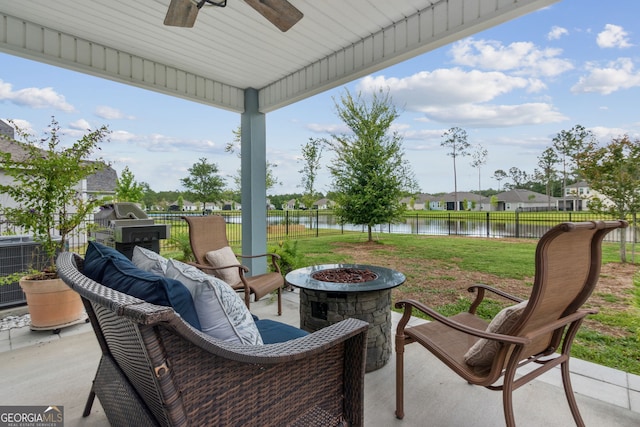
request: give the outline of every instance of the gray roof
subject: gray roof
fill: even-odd
[[[509,191],[497,194],[496,198],[500,201],[512,203],[536,203],[549,202],[549,199],[546,195],[528,190],[524,189],[514,189]],[[552,201],[558,200],[554,197],[550,197]]]
[[[457,199],[459,202],[465,200],[478,202],[483,200],[485,198],[482,196],[474,193],[468,192],[457,192]],[[443,200],[446,202],[452,202],[456,200],[456,193],[452,192],[442,196],[437,200]]]
[[[87,177],[87,192],[94,193],[114,193],[117,185],[117,173],[111,166],[107,166],[103,169]]]

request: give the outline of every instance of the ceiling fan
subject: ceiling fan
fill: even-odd
[[[303,14],[287,0],[243,0],[261,14],[283,32],[287,31],[303,17]],[[183,27],[193,27],[199,10],[205,5],[212,6],[225,7],[228,0],[171,0],[163,25]]]

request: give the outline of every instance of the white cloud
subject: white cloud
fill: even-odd
[[[98,117],[109,120],[126,119],[132,120],[136,117],[126,115],[118,109],[111,107],[102,105],[104,106],[97,106],[95,112]]]
[[[40,109],[49,108],[63,111],[68,113],[76,111],[74,107],[68,103],[63,95],[59,94],[51,87],[41,88],[34,87],[17,90],[13,90],[13,86],[9,83],[4,82],[0,79],[0,101],[5,100],[17,105]]]
[[[431,72],[423,71],[404,78],[387,78],[383,76],[367,76],[358,83],[358,89],[365,93],[369,93],[388,87],[395,103],[408,110],[424,112],[432,107],[442,107],[453,106],[468,103],[478,103],[491,101],[497,97],[517,89],[528,89],[532,87],[532,83],[527,79],[520,77],[512,77],[500,72],[465,71],[459,68],[438,69]]]
[[[639,134],[638,131],[629,132],[629,129],[617,128],[612,128],[600,126],[589,128],[589,129],[594,135],[598,141],[602,144],[606,144],[615,138],[620,138],[626,135],[633,139],[637,139]]]
[[[569,34],[569,31],[565,28],[557,26],[553,26],[550,31],[547,35],[547,39],[550,40],[555,40],[559,39],[564,36]]]
[[[87,129],[91,129],[91,125],[88,121],[83,119],[79,119],[69,124],[69,126],[73,129],[77,130],[86,131]]]
[[[515,42],[505,46],[500,41],[486,40],[479,40],[468,38],[455,43],[450,50],[454,63],[460,65],[488,70],[510,71],[518,75],[523,75],[553,77],[572,69],[573,65],[569,60],[561,58],[562,50],[555,48],[540,49],[530,42]]]
[[[621,26],[610,24],[606,24],[604,30],[597,35],[597,43],[599,47],[604,48],[625,48],[633,46],[629,41],[628,34]]]
[[[315,133],[338,134],[342,134],[349,133],[350,129],[343,123],[339,124],[328,124],[310,123],[306,125],[307,129]]]
[[[567,117],[554,109],[550,104],[542,103],[525,103],[527,104],[511,105],[465,104],[447,108],[439,108],[433,107],[424,112],[435,120],[442,122],[453,123],[457,123],[464,126],[481,127],[508,127],[528,125],[536,125],[548,123],[557,123],[567,120]]]
[[[593,64],[587,64],[589,74],[580,78],[578,82],[570,90],[575,93],[599,93],[605,95],[621,90],[640,86],[640,73],[635,71],[633,61],[629,58],[620,58],[604,67],[600,68]]]

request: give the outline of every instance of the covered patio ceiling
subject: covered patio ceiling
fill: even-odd
[[[245,111],[243,90],[250,88],[258,90],[258,112],[265,113],[314,95],[558,1],[546,0],[289,0],[305,16],[288,31],[283,33],[242,0],[229,0],[226,7],[202,7],[193,28],[170,27],[162,25],[170,0],[19,0],[0,0],[0,51],[241,113]]]
[[[202,7],[193,28],[168,27],[163,24],[171,0],[0,0],[0,52],[34,60],[240,113],[241,125],[242,250],[245,255],[262,254],[266,245],[266,137],[265,114],[269,112],[341,85],[553,3],[557,0],[289,0],[305,16],[285,33],[280,31],[243,0],[229,0],[226,7]],[[265,258],[255,258],[246,263],[254,274],[266,271]],[[275,0],[260,0],[268,4]]]

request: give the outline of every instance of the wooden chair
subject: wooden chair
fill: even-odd
[[[250,306],[250,295],[253,294],[256,301],[276,290],[277,294],[278,315],[282,314],[282,305],[281,296],[284,279],[277,261],[279,255],[269,253],[251,256],[241,255],[235,255],[236,261],[231,260],[223,265],[219,264],[214,265],[207,258],[207,253],[226,249],[232,254],[226,233],[226,222],[223,216],[217,215],[208,215],[204,216],[183,216],[189,227],[189,235],[191,248],[196,262],[191,264],[208,273],[217,276],[231,285],[235,290],[244,292],[245,305]],[[253,276],[245,276],[250,271],[247,267],[241,264],[237,259],[253,258],[269,257],[275,271]]]
[[[396,334],[396,417],[404,418],[403,387],[403,355],[405,345],[416,342],[423,346],[470,384],[483,386],[492,390],[503,390],[503,408],[507,426],[515,426],[511,392],[560,364],[564,389],[573,418],[578,426],[584,426],[572,389],[569,366],[570,353],[573,340],[585,316],[596,313],[597,309],[580,309],[598,283],[601,261],[601,243],[606,234],[615,229],[629,226],[625,221],[595,221],[578,223],[564,223],[552,228],[538,242],[535,257],[535,279],[528,302],[485,285],[474,285],[468,290],[477,294],[468,311],[447,318],[420,302],[409,300],[398,301],[395,307],[405,309]],[[505,309],[490,324],[476,316],[476,310],[487,291],[519,303],[523,310]],[[406,327],[414,308],[430,316],[434,320],[418,326]],[[486,350],[484,361],[480,363],[464,358],[471,348]],[[532,362],[539,364],[537,368],[516,379],[516,371],[521,367]],[[496,320],[499,316],[510,320],[500,325]],[[442,396],[449,399],[455,396]]]
[[[111,426],[311,426],[364,426],[364,382],[368,323],[355,319],[347,319],[303,337],[275,344],[249,345],[220,340],[196,330],[170,307],[155,305],[107,287],[83,275],[84,259],[70,252],[62,252],[57,260],[57,271],[66,284],[80,294],[102,351],[102,355],[83,414],[88,417],[97,396]]]

